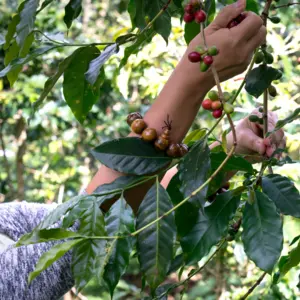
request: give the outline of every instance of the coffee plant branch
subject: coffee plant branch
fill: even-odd
[[[244,300],[247,299],[247,298],[255,289],[262,281],[266,275],[267,273],[268,272],[264,272],[255,283],[248,291],[245,295],[240,298],[240,300]]]
[[[291,6],[296,5],[300,5],[300,2],[292,2],[282,5],[272,7],[273,9],[277,9]]]

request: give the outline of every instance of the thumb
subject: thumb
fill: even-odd
[[[211,24],[213,25],[218,29],[222,28],[226,28],[229,22],[240,15],[245,9],[246,7],[246,0],[238,0],[238,1],[234,3],[223,8],[222,10],[215,19],[213,23]]]

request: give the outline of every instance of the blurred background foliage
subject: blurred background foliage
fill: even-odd
[[[174,18],[172,32],[168,45],[158,35],[136,55],[131,56],[124,68],[118,69],[124,53],[123,47],[118,54],[113,56],[105,66],[105,79],[100,89],[100,97],[82,126],[76,120],[63,98],[61,80],[55,87],[29,124],[27,121],[32,111],[31,105],[37,100],[47,78],[55,73],[58,65],[65,57],[74,51],[74,47],[60,48],[34,60],[24,67],[18,81],[11,89],[7,78],[0,79],[0,202],[17,201],[23,200],[43,203],[62,202],[77,194],[89,181],[99,166],[89,154],[91,148],[107,140],[126,136],[129,130],[125,120],[128,113],[134,111],[146,112],[167,80],[186,48],[183,26],[178,18]],[[127,9],[128,0],[83,0],[83,12],[68,31],[63,21],[64,7],[68,1],[54,1],[54,2],[38,15],[36,23],[37,28],[52,38],[60,40],[67,39],[82,43],[89,43],[97,41],[111,41],[130,31],[131,24]],[[179,289],[168,299],[237,299],[259,276],[253,263],[248,261],[238,238],[206,268],[204,272],[194,278],[182,294]],[[280,95],[270,101],[270,109],[278,113],[279,119],[286,116],[300,105],[300,27],[300,15],[298,6],[280,9],[281,24],[269,24],[268,41],[273,50],[276,65],[284,72],[284,78],[276,84]],[[295,269],[289,273],[279,285],[272,286],[266,280],[249,299],[300,299],[299,286],[299,270]],[[126,275],[119,285],[114,299],[140,299],[141,275],[137,273],[138,267],[133,263]],[[286,127],[288,156],[299,162],[300,154],[300,125],[299,121]],[[0,0],[0,34],[5,35],[9,21],[21,2],[16,0]],[[238,98],[236,112],[233,118],[237,121],[248,114],[255,107],[260,105],[261,98],[257,100],[243,92]],[[288,244],[300,231],[300,222],[286,216],[284,224],[285,235],[288,239],[283,254],[288,253]],[[80,299],[109,299],[108,292],[97,287],[97,283],[91,283]],[[293,179],[300,188],[300,163],[284,165],[278,172]],[[211,127],[215,123],[209,114],[201,109],[192,129]],[[224,84],[225,89],[230,93],[238,87],[244,75],[240,75]],[[214,134],[218,137],[229,126],[224,121]],[[0,48],[0,69],[4,69],[4,51]],[[230,1],[226,0],[217,2],[217,10]],[[174,282],[179,278],[175,274],[170,276],[169,281]],[[186,276],[190,270],[184,270],[182,277]],[[43,43],[41,35],[38,43]],[[236,181],[243,180],[237,176]]]

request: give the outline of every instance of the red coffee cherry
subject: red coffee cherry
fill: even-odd
[[[132,122],[137,119],[143,119],[142,115],[141,114],[137,112],[132,112],[134,113],[130,113],[127,117],[127,123],[130,127],[132,123]]]
[[[166,152],[168,156],[175,158],[180,157],[181,155],[181,149],[179,144],[178,143],[174,143],[172,144],[168,147],[167,152]]]
[[[206,110],[211,110],[212,108],[212,104],[213,102],[209,99],[205,99],[202,103],[202,107]]]
[[[194,15],[194,14],[189,13],[185,13],[183,19],[185,23],[189,23],[193,21],[194,21],[195,16]]]
[[[235,19],[237,23],[241,23],[246,17],[246,15],[242,13],[243,14],[241,14]]]
[[[216,101],[212,102],[211,107],[213,111],[218,110],[222,107],[222,103],[219,101]]]
[[[131,127],[132,131],[138,134],[142,133],[143,131],[147,126],[143,119],[137,119],[132,122]]]
[[[228,29],[229,27],[229,29],[234,27],[238,25],[239,24],[236,20],[232,20],[227,26]]]
[[[153,128],[146,128],[142,133],[142,139],[145,141],[150,142],[154,141],[157,137],[157,133],[155,129]]]
[[[195,15],[195,22],[199,24],[204,22],[206,19],[206,13],[202,10],[200,10],[196,12]]]
[[[218,110],[214,110],[212,113],[213,117],[217,119],[221,117],[222,115],[222,109],[216,109]]]
[[[196,63],[201,61],[201,54],[195,51],[190,53],[189,52],[188,58],[190,62]]]
[[[193,13],[194,7],[192,4],[187,4],[184,9],[186,13]]]
[[[208,55],[203,58],[203,62],[207,65],[211,65],[213,62],[213,57]]]

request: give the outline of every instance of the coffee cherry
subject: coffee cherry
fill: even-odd
[[[202,107],[206,110],[211,110],[212,108],[212,104],[213,102],[209,99],[205,99],[202,103]]]
[[[219,52],[216,46],[213,46],[209,48],[207,52],[208,54],[208,55],[212,56],[216,56]]]
[[[259,124],[262,125],[263,125],[263,118],[259,118],[258,121]]]
[[[283,74],[280,70],[276,70],[277,72],[275,80],[280,80],[282,78]]]
[[[218,110],[214,110],[212,113],[213,117],[217,119],[221,117],[222,115],[222,109],[216,109]]]
[[[188,146],[187,145],[182,143],[181,145],[180,143],[180,156],[182,157],[187,154],[189,150],[188,151]]]
[[[209,65],[208,65],[202,61],[201,63],[200,61],[200,70],[201,72],[205,72],[209,69]]]
[[[200,55],[203,55],[207,52],[204,47],[200,46],[198,46],[197,45],[196,50]]]
[[[207,65],[211,65],[213,62],[213,57],[208,55],[203,58],[203,62]]]
[[[196,12],[195,15],[195,22],[199,24],[205,21],[206,19],[206,13],[202,10],[200,10]]]
[[[258,111],[261,113],[263,113],[263,107],[259,107]]]
[[[193,13],[194,7],[192,4],[187,4],[184,9],[186,13]]]
[[[256,115],[250,115],[249,117],[249,121],[252,122],[258,122],[259,121],[259,117]]]
[[[195,18],[194,14],[186,13],[185,12],[183,19],[185,23],[189,23],[195,20],[193,19]]]
[[[219,101],[216,101],[212,102],[211,106],[212,110],[215,110],[213,111],[220,109],[222,107],[222,103]]]
[[[277,16],[273,16],[275,17],[271,17],[269,18],[272,23],[277,24],[281,22],[281,19]]]
[[[239,24],[236,20],[232,20],[227,26],[227,28],[231,29],[232,28],[238,25]]]
[[[277,95],[277,91],[275,87],[276,86],[270,85],[268,89],[269,95],[273,97],[276,97]]]
[[[132,131],[138,134],[142,133],[143,131],[147,126],[143,119],[137,119],[132,122],[131,127]]]
[[[194,7],[198,7],[199,5],[199,0],[190,0],[190,4],[194,6]]]
[[[258,64],[262,63],[264,60],[264,56],[263,52],[259,51],[256,55],[255,59],[255,63]]]
[[[264,53],[265,61],[267,64],[272,64],[274,61],[273,55],[270,53],[265,51]]]
[[[218,92],[214,90],[210,90],[212,91],[209,91],[208,96],[208,98],[212,100],[213,101],[215,101],[219,99]]]
[[[230,188],[230,182],[227,181],[223,186],[224,189],[227,190]]]
[[[143,118],[141,114],[137,112],[132,112],[134,113],[130,113],[127,117],[127,123],[130,127],[131,125],[132,124],[134,120],[138,119],[142,119]]]
[[[190,62],[196,63],[201,61],[201,54],[197,53],[199,52],[194,51],[194,52],[189,53],[188,58]]]
[[[228,92],[224,92],[223,95],[225,103],[226,102],[230,100],[231,96],[232,95]]]
[[[171,144],[168,148],[166,154],[167,152],[167,155],[174,158],[182,156],[181,155],[181,151],[180,146],[178,143],[175,143]]]
[[[153,128],[146,128],[142,133],[142,139],[145,141],[150,142],[154,141],[157,137],[157,133],[155,129]]]
[[[237,21],[235,22],[241,23],[246,17],[246,15],[242,13],[235,19]]]
[[[234,112],[234,108],[231,104],[227,103],[224,103],[223,108],[225,112],[225,113],[230,114]]]

